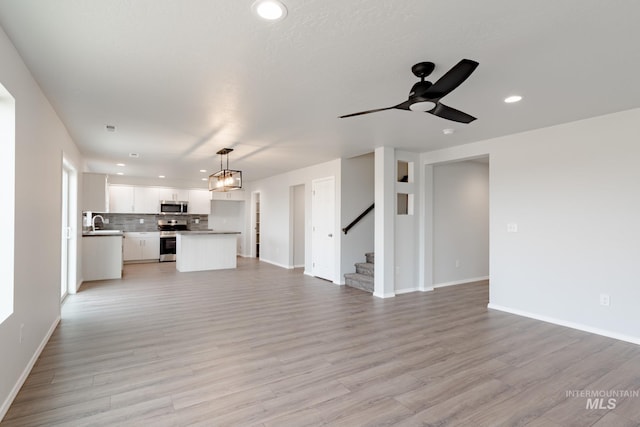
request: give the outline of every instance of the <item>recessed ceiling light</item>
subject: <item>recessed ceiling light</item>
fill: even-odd
[[[125,164],[123,163],[117,163],[117,166],[121,167],[125,167]]]
[[[504,100],[505,103],[514,103],[519,102],[522,98],[523,97],[518,95],[514,95],[506,98]]]
[[[257,0],[252,4],[252,9],[257,15],[263,19],[271,21],[275,21],[284,19],[287,15],[287,9],[285,5],[281,2],[277,0]]]
[[[165,176],[163,175],[159,175],[158,178],[165,178]]]
[[[106,131],[111,132],[115,132],[116,128],[116,126],[114,125],[105,125]]]
[[[117,175],[124,175],[124,173],[122,172],[118,172]]]
[[[203,173],[207,172],[207,170],[203,169],[201,169],[200,172]]]
[[[443,134],[448,135],[450,135],[454,133],[454,129],[448,128],[447,129],[443,129]]]
[[[208,178],[201,178],[202,181],[208,181]]]
[[[129,157],[134,158],[138,158],[139,156],[139,154],[137,153],[129,153]]]

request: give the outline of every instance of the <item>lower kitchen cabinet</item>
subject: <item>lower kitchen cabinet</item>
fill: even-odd
[[[123,246],[123,257],[124,261],[158,261],[160,257],[160,232],[125,232],[124,235],[125,236]]]

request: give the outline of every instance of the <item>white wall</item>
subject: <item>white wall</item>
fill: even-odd
[[[0,29],[0,81],[15,98],[16,112],[16,186],[14,266],[15,276],[14,313],[0,325],[0,370],[0,417],[4,414],[34,359],[60,317],[61,210],[62,160],[63,154],[77,170],[81,170],[82,158],[64,126],[4,32]],[[75,238],[81,240],[80,216],[78,211]],[[23,341],[19,342],[21,324],[23,326]],[[77,271],[76,278],[82,275]]]
[[[312,270],[311,265],[311,196],[312,180],[334,176],[336,184],[336,201],[341,199],[341,159],[331,161],[281,174],[261,180],[248,183],[246,187],[247,195],[256,192],[260,192],[260,215],[261,219],[260,246],[260,259],[267,262],[286,268],[292,268],[293,248],[291,237],[291,205],[290,187],[305,184],[305,213],[306,217],[305,238],[305,272],[310,274]],[[338,279],[340,271],[340,250],[339,239],[335,239],[335,267],[334,282]],[[252,230],[251,217],[251,208],[245,216],[247,230]],[[341,218],[340,209],[340,203],[336,202],[335,219]],[[340,223],[336,221],[334,236],[340,234]],[[250,235],[246,240],[245,247],[250,247]]]
[[[640,344],[640,312],[636,307],[640,297],[640,248],[640,200],[638,196],[640,145],[640,108],[623,112],[423,154],[425,164],[491,154],[490,189],[491,220],[490,227],[490,268],[491,274],[490,307],[505,310],[631,341]],[[610,294],[611,306],[599,306],[599,295]],[[518,224],[518,233],[507,233],[507,224]]]
[[[345,227],[374,202],[374,188],[375,184],[374,175],[374,153],[342,160],[342,173],[341,220],[341,228]],[[341,259],[342,269],[340,273],[340,281],[344,285],[344,274],[355,272],[355,263],[365,262],[365,253],[374,251],[374,232],[375,208],[346,234],[340,232],[342,250]]]
[[[434,166],[433,189],[433,222],[434,239],[433,250],[434,261],[433,282],[435,287],[451,284],[488,278],[489,272],[489,164],[476,161],[461,161]]]

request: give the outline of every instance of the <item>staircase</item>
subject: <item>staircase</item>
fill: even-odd
[[[355,263],[356,273],[345,274],[345,284],[352,287],[372,293],[374,292],[374,252],[364,254],[366,258],[366,263]]]

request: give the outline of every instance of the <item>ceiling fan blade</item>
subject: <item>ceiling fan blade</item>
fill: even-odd
[[[463,59],[447,72],[421,95],[425,98],[432,99],[438,99],[443,97],[455,89],[470,76],[479,64],[478,62],[467,59]]]
[[[340,118],[345,118],[350,117],[367,114],[382,111],[388,110],[396,108],[396,105],[391,107],[382,108],[370,110],[354,113],[341,116],[338,117]]]
[[[440,103],[438,103],[434,109],[428,112],[436,116],[446,119],[462,123],[469,123],[477,119],[476,118],[468,114],[453,108]]]

